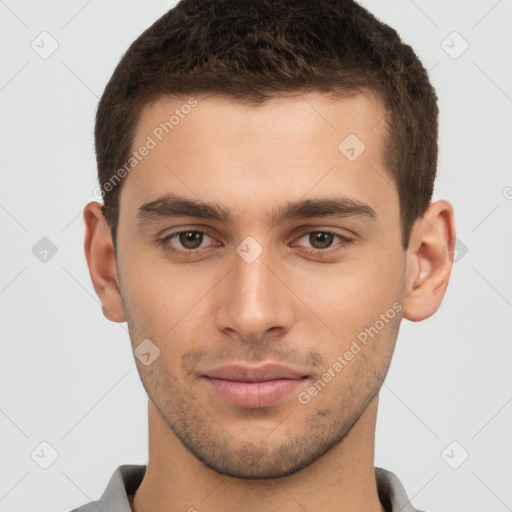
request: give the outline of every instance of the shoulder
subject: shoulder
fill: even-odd
[[[129,464],[119,466],[112,475],[100,499],[85,504],[72,510],[71,512],[115,512],[130,512],[131,510],[128,495],[134,493],[141,483],[146,471],[146,465],[135,465]]]
[[[423,512],[414,508],[410,500],[402,483],[394,473],[388,470],[379,467],[375,467],[375,474],[379,498],[383,506],[387,512]]]

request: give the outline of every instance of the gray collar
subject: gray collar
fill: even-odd
[[[87,504],[72,511],[73,512],[131,512],[128,495],[134,493],[141,483],[146,471],[147,465],[130,465],[120,465],[112,476],[100,500]],[[382,468],[375,467],[375,473],[379,498],[387,512],[422,512],[413,508],[402,484],[395,474]]]

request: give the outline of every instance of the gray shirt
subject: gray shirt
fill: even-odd
[[[136,491],[143,479],[146,469],[146,465],[120,465],[112,476],[104,492],[99,500],[84,505],[70,512],[131,512],[128,495]],[[387,512],[421,512],[412,506],[400,481],[392,472],[375,466],[375,473],[379,498]]]

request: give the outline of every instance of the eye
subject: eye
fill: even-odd
[[[166,250],[180,252],[192,252],[196,250],[204,248],[202,244],[206,238],[213,239],[206,231],[194,229],[195,230],[190,229],[169,234],[160,240],[159,239],[159,244],[163,246]],[[173,245],[178,245],[177,249],[171,246]]]
[[[164,250],[188,256],[197,255],[212,246],[219,245],[219,242],[207,244],[208,239],[215,241],[215,239],[204,230],[198,229],[189,229],[168,234],[157,242]],[[302,235],[298,240],[299,242],[304,239],[306,243],[311,244],[310,249],[306,246],[299,245],[315,255],[322,254],[328,254],[342,249],[354,241],[354,240],[334,231],[322,229],[323,230],[310,231]],[[340,243],[332,245],[336,238],[340,240]]]
[[[312,252],[331,252],[331,250],[339,250],[335,248],[339,246],[343,247],[353,242],[353,239],[347,237],[339,233],[328,230],[318,230],[316,231],[311,231],[303,235],[298,239],[299,241],[305,239],[306,242],[311,244],[312,248]],[[333,246],[332,244],[337,237],[342,242]]]

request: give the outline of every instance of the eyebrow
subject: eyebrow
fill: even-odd
[[[338,217],[343,218],[355,216],[370,220],[375,220],[377,215],[374,209],[368,205],[358,200],[342,196],[309,199],[293,202],[289,202],[283,206],[271,210],[267,220],[273,225],[277,225],[291,219],[302,219],[314,217]],[[137,222],[141,225],[160,220],[182,217],[192,217],[219,221],[225,224],[233,223],[233,217],[230,211],[219,205],[191,199],[171,193],[167,193],[153,201],[145,203],[138,208],[136,216]]]

